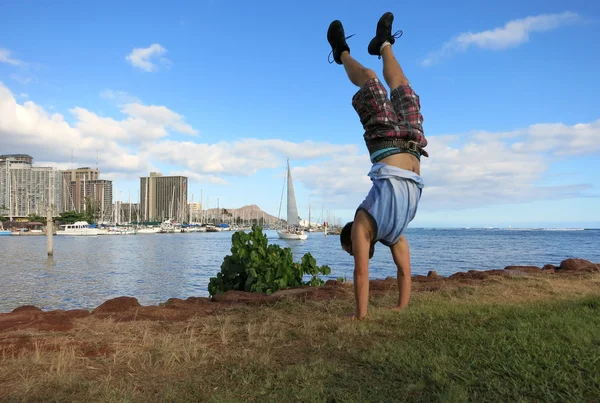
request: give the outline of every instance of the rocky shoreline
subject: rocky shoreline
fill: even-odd
[[[282,290],[268,296],[264,294],[233,291],[211,297],[190,297],[186,299],[172,298],[161,304],[153,306],[142,306],[136,298],[124,296],[108,300],[96,308],[90,311],[84,309],[43,311],[37,307],[29,305],[19,307],[8,313],[0,313],[0,332],[27,329],[46,331],[67,331],[73,328],[75,320],[88,317],[126,322],[143,320],[162,321],[183,321],[195,316],[206,316],[220,313],[237,306],[273,303],[283,298],[298,298],[314,300],[328,300],[336,298],[353,298],[352,289],[348,283],[341,283],[336,280],[330,280],[322,287],[304,287]],[[435,292],[450,284],[478,285],[496,277],[515,277],[549,275],[566,276],[600,272],[600,265],[583,259],[571,259],[563,260],[558,266],[547,263],[544,267],[530,266],[508,266],[503,269],[482,271],[472,270],[465,272],[458,272],[447,277],[440,276],[434,271],[430,271],[427,276],[419,275],[412,276],[414,292]],[[384,280],[370,280],[370,291],[372,295],[383,295],[396,287],[396,279],[389,277]]]

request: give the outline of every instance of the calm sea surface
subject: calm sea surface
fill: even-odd
[[[46,237],[0,237],[0,312],[7,312],[21,305],[32,304],[45,310],[52,309],[94,308],[107,299],[119,296],[134,296],[144,305],[157,304],[172,297],[207,296],[208,279],[218,272],[224,256],[230,253],[232,231],[217,233],[163,234],[117,236],[79,237],[55,237],[55,254],[53,259],[46,258]],[[409,229],[406,234],[410,244],[413,274],[425,274],[432,269],[443,275],[448,275],[458,271],[502,268],[508,265],[533,265],[556,264],[567,257],[579,257],[600,263],[600,230],[575,231],[454,229]],[[345,277],[352,279],[353,261],[351,257],[341,250],[338,236],[325,236],[321,233],[312,233],[306,241],[280,241],[274,231],[266,231],[270,241],[291,248],[297,262],[306,251],[312,253],[319,265],[326,264],[332,268],[331,278]],[[395,268],[388,248],[377,243],[375,255],[371,261],[370,278],[395,277]]]

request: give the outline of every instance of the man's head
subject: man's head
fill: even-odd
[[[343,228],[340,235],[340,240],[343,251],[344,250],[352,256],[353,256],[352,247],[352,233],[353,221],[346,224]],[[369,259],[373,258],[374,252],[374,243],[371,242],[370,247],[369,255]]]

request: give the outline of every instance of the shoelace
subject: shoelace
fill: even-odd
[[[333,49],[328,56],[328,60],[329,64],[331,64],[336,60],[330,60],[331,57],[333,53]],[[356,34],[353,34],[349,36],[344,39],[347,40],[355,35]]]
[[[403,35],[403,31],[401,30],[396,31],[393,35],[392,34],[393,38],[398,39]],[[381,59],[382,56],[380,55],[379,54],[378,59]]]
[[[398,30],[392,35],[395,39],[399,39],[403,35],[403,31],[402,30]],[[329,54],[328,56],[328,60],[329,64],[331,64],[336,60],[331,60],[331,57],[333,53],[333,49]],[[351,35],[345,38],[345,40],[347,40],[352,37],[356,35],[354,34]],[[380,56],[379,54],[378,59],[381,59],[381,55]]]

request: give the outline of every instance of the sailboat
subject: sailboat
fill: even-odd
[[[289,240],[305,240],[308,236],[299,225],[298,213],[290,167],[288,159],[287,164],[287,218],[286,216],[287,224],[285,229],[276,230],[279,238]],[[282,201],[283,199],[283,191],[282,193]]]

